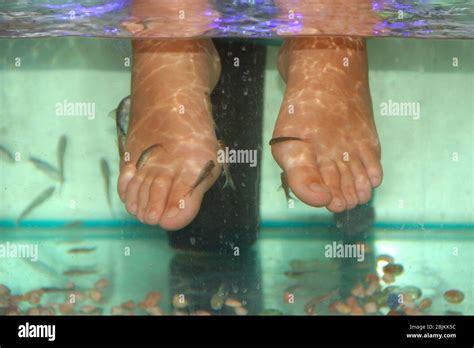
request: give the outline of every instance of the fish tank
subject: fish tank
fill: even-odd
[[[207,316],[285,315],[304,316],[458,316],[474,314],[474,3],[469,0],[420,1],[406,0],[361,1],[317,0],[174,0],[26,0],[0,2],[0,315]]]

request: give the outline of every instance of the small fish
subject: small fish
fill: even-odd
[[[64,228],[74,228],[79,227],[81,226],[83,222],[80,220],[75,220],[77,221],[73,221],[64,225]]]
[[[136,169],[138,170],[142,168],[143,167],[150,156],[152,152],[155,148],[162,147],[162,145],[160,144],[154,144],[145,149],[142,153],[138,159],[136,163]]]
[[[36,168],[43,172],[47,175],[54,180],[60,181],[61,183],[61,174],[59,170],[48,163],[44,161],[34,157],[30,157],[29,159],[33,164]]]
[[[192,194],[192,191],[197,187],[208,177],[215,166],[215,165],[214,161],[210,160],[209,160],[201,171],[197,179],[190,189],[187,194]]]
[[[290,193],[290,189],[288,184],[287,177],[285,172],[282,172],[280,176],[281,180],[281,187],[283,188],[287,202],[291,200],[289,199],[293,199],[293,198]]]
[[[71,270],[70,270],[63,272],[63,275],[68,276],[75,276],[92,275],[97,274],[97,271],[93,270],[79,269],[73,269]]]
[[[275,144],[287,141],[295,141],[295,140],[299,141],[303,141],[304,139],[298,137],[284,136],[283,137],[279,137],[273,138],[270,140],[269,145],[271,146]]]
[[[114,214],[112,208],[111,196],[110,189],[110,171],[108,163],[103,157],[100,162],[101,171],[104,181],[105,192],[108,206],[113,217]]]
[[[38,273],[51,277],[55,278],[59,275],[58,274],[52,267],[43,262],[38,260],[34,261],[31,260],[27,258],[22,258],[22,260],[26,263],[37,273]]]
[[[224,161],[223,164],[223,172],[226,178],[226,180],[223,188],[230,187],[235,191],[236,188],[230,172],[229,163],[226,161]],[[220,150],[225,151],[226,146],[224,142],[221,140],[218,141],[218,142]]]
[[[62,135],[59,140],[58,145],[57,153],[58,159],[58,163],[61,183],[65,182],[64,167],[64,161],[67,144],[67,137],[64,135]]]
[[[0,158],[9,163],[14,163],[15,161],[15,159],[12,153],[5,147],[1,145],[0,146]]]
[[[121,100],[117,108],[111,111],[108,115],[115,119],[116,123],[117,133],[125,137],[128,131],[129,120],[130,116],[131,104],[131,96],[127,96]]]
[[[69,254],[84,254],[91,253],[96,251],[96,247],[92,247],[90,248],[73,248],[69,250],[68,251]]]
[[[312,270],[314,271],[287,271],[283,273],[288,277],[293,278],[294,278],[309,274],[316,273],[320,272],[316,270]]]
[[[53,192],[55,191],[55,187],[51,186],[45,190],[32,201],[23,211],[17,219],[17,223],[20,223],[24,217],[25,217],[32,211],[52,196]]]

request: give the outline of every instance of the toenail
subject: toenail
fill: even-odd
[[[132,203],[130,206],[130,209],[131,213],[135,214],[137,210],[137,205],[136,203]]]
[[[339,208],[343,206],[342,202],[341,200],[336,198],[334,201],[335,206]]]
[[[165,215],[167,218],[171,218],[177,215],[179,211],[180,210],[176,207],[173,207],[169,209]]]
[[[157,217],[157,215],[155,211],[153,211],[148,214],[148,219],[153,220],[155,220]]]
[[[318,193],[322,193],[329,192],[329,190],[328,188],[317,183],[314,183],[309,186],[309,187],[313,192]]]
[[[365,192],[363,191],[358,191],[357,194],[358,192],[358,197],[362,198],[361,199],[361,200],[365,200],[367,196]]]
[[[373,187],[378,185],[379,181],[379,177],[375,176],[371,176],[370,179],[371,184]]]

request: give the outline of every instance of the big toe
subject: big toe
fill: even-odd
[[[332,200],[332,196],[328,187],[324,183],[317,167],[310,165],[300,165],[290,168],[285,171],[288,179],[288,183],[291,190],[300,200],[309,205],[316,207],[322,207],[327,205]]]

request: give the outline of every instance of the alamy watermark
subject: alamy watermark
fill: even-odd
[[[55,104],[55,112],[57,116],[69,116],[86,117],[90,120],[95,118],[96,112],[96,106],[94,102],[74,102],[66,100],[61,101]]]
[[[247,150],[241,149],[237,150],[233,149],[228,149],[230,148],[226,147],[218,150],[217,155],[217,161],[220,163],[248,163],[252,167],[256,167],[257,163],[257,150]]]
[[[386,117],[410,117],[414,120],[418,120],[421,116],[420,111],[420,102],[400,102],[392,101],[390,98],[388,101],[380,103],[380,115]]]
[[[358,262],[363,262],[365,258],[365,244],[346,244],[338,243],[334,241],[332,244],[325,245],[325,258],[356,258]]]
[[[6,243],[0,244],[0,258],[21,258],[30,259],[30,261],[35,262],[38,260],[38,244],[23,244],[11,243],[7,241]]]

